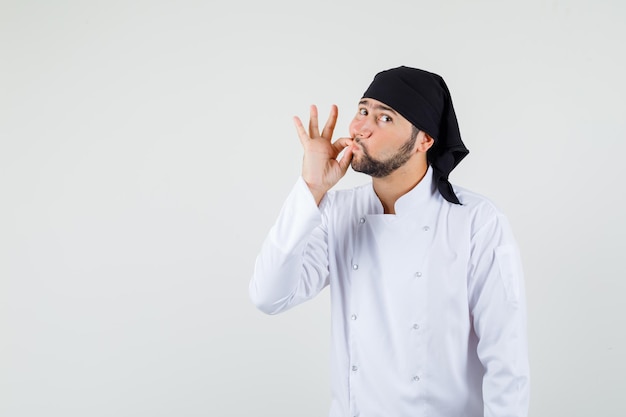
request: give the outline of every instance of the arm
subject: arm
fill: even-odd
[[[253,277],[249,287],[250,298],[259,309],[268,314],[275,314],[283,311],[315,296],[328,284],[328,261],[327,232],[322,220],[322,213],[315,203],[314,199],[303,179],[299,178],[284,204],[276,222],[268,234],[256,259]]]
[[[330,203],[326,201],[322,205],[322,211],[318,208],[327,192],[346,172],[352,156],[351,149],[348,148],[341,159],[337,160],[339,153],[351,144],[352,140],[348,138],[341,138],[333,143],[331,139],[337,117],[337,107],[333,106],[328,120],[320,136],[318,126],[317,107],[312,106],[311,110],[308,135],[298,117],[293,118],[304,150],[303,171],[301,177],[284,204],[277,221],[264,242],[256,261],[254,275],[249,287],[250,298],[259,309],[269,314],[276,314],[315,296],[328,284],[328,242],[323,211]]]
[[[477,350],[478,356],[484,367],[483,387],[484,417],[526,417],[528,412],[529,392],[529,373],[526,326],[526,305],[523,274],[519,252],[507,220],[502,214],[492,212],[489,220],[484,223],[472,237],[472,249],[469,282],[470,306],[474,328],[479,340]]]

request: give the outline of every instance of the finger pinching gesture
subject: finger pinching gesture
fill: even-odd
[[[338,116],[338,109],[336,105],[332,105],[329,117],[320,135],[319,131],[317,107],[312,105],[310,111],[309,132],[307,133],[300,118],[295,116],[294,121],[304,152],[302,175],[315,199],[316,203],[319,204],[326,192],[332,188],[345,174],[352,158],[352,150],[350,146],[354,141],[350,138],[342,137],[332,143],[332,136]],[[345,149],[341,159],[337,160],[338,155]]]

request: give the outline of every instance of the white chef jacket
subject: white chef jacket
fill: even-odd
[[[524,282],[519,253],[507,220],[488,199],[458,187],[454,189],[463,205],[452,204],[442,198],[432,181],[432,171],[430,167],[423,181],[395,202],[395,215],[385,214],[381,203],[370,184],[347,190],[328,192],[318,207],[304,180],[300,178],[287,199],[257,258],[249,295],[258,308],[268,314],[279,313],[315,296],[330,284],[332,316],[331,384],[332,396],[330,417],[460,417],[519,417],[527,415],[529,390]]]

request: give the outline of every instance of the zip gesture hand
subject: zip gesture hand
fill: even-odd
[[[327,191],[331,189],[345,174],[352,158],[352,150],[351,146],[354,141],[350,138],[340,138],[332,143],[332,136],[337,119],[338,109],[336,105],[332,105],[329,117],[320,136],[318,124],[317,106],[312,105],[310,111],[309,130],[308,135],[301,120],[295,115],[294,121],[300,140],[304,149],[302,176],[314,197],[318,205]],[[338,155],[345,149],[341,159],[337,160]]]

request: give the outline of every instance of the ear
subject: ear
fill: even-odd
[[[416,143],[416,151],[423,153],[426,153],[434,144],[434,139],[424,131],[420,131],[417,138]]]

